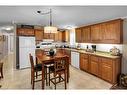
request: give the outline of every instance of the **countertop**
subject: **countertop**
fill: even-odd
[[[84,48],[84,51],[83,49],[79,49],[65,48],[61,48],[63,49],[77,52],[82,53],[93,55],[104,57],[110,58],[114,59],[122,57],[120,56],[115,56],[110,54],[110,52],[97,51],[93,53],[91,52],[86,52]]]

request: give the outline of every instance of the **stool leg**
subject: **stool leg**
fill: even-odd
[[[67,85],[66,84],[67,80],[65,79],[67,79],[66,75],[67,77],[66,72],[66,70],[64,74],[65,82],[64,80],[65,84],[65,89],[67,89]]]
[[[31,85],[32,83],[32,69],[31,71]]]
[[[34,83],[35,81],[34,72],[32,72],[32,89],[34,89]]]
[[[50,85],[50,68],[49,70],[49,87]]]
[[[3,66],[0,71],[1,71],[1,78],[3,78]]]
[[[46,85],[48,85],[47,78],[47,67],[45,70],[46,75],[45,73],[46,81]]]
[[[56,74],[55,76],[55,90],[56,88]]]
[[[38,72],[36,70],[36,80],[38,77]]]

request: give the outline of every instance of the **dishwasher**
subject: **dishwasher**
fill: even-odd
[[[71,54],[71,65],[79,69],[79,53],[77,52],[72,51]]]

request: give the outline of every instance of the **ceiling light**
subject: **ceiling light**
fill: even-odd
[[[44,29],[44,33],[57,33],[57,27],[52,26],[52,12],[51,8],[49,12],[41,13],[41,11],[38,11],[36,12],[42,15],[50,14],[50,23],[49,21],[50,25],[49,26],[45,26]]]
[[[8,28],[4,29],[8,31],[12,29],[11,27],[7,27]]]

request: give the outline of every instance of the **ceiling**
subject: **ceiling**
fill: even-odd
[[[37,25],[41,25],[46,26],[44,25],[49,25],[49,15],[43,15],[37,14],[38,9],[39,10],[43,12],[46,12],[51,8],[53,12],[52,11],[53,19],[53,25],[58,27],[61,28],[74,27],[86,25],[95,23],[112,19],[123,17],[127,17],[127,6],[0,6],[0,25],[5,25],[13,23],[22,24]]]

